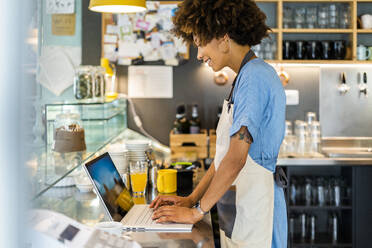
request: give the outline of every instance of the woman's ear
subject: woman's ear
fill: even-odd
[[[230,43],[230,39],[228,35],[226,34],[225,33],[224,37],[220,38],[219,41],[219,50],[224,53],[228,53],[229,52],[231,47]]]

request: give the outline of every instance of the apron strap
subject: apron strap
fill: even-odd
[[[236,81],[241,70],[243,66],[251,60],[255,55],[255,53],[250,49],[247,53],[243,59],[242,63],[241,64],[238,72],[235,78],[234,79],[231,90],[227,99],[228,105],[228,112],[230,111],[231,105],[232,103],[233,105],[232,96],[233,92],[236,82]]]

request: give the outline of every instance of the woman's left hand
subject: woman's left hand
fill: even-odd
[[[191,208],[183,207],[173,205],[171,206],[163,206],[155,210],[153,214],[152,219],[156,220],[157,223],[172,222],[194,224],[202,219],[203,219],[203,215],[196,210],[195,208]]]

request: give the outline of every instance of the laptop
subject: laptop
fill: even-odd
[[[164,223],[156,223],[152,218],[153,209],[149,208],[149,205],[143,204],[134,204],[132,197],[127,189],[114,164],[108,152],[90,161],[83,166],[89,177],[101,201],[108,216],[110,217],[111,221],[117,221],[122,223],[126,231],[143,231],[166,232],[191,232],[192,228],[192,224]]]

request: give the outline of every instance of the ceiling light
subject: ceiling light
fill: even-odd
[[[90,2],[89,9],[92,11],[106,13],[128,13],[141,12],[146,10],[146,0],[90,0]]]

